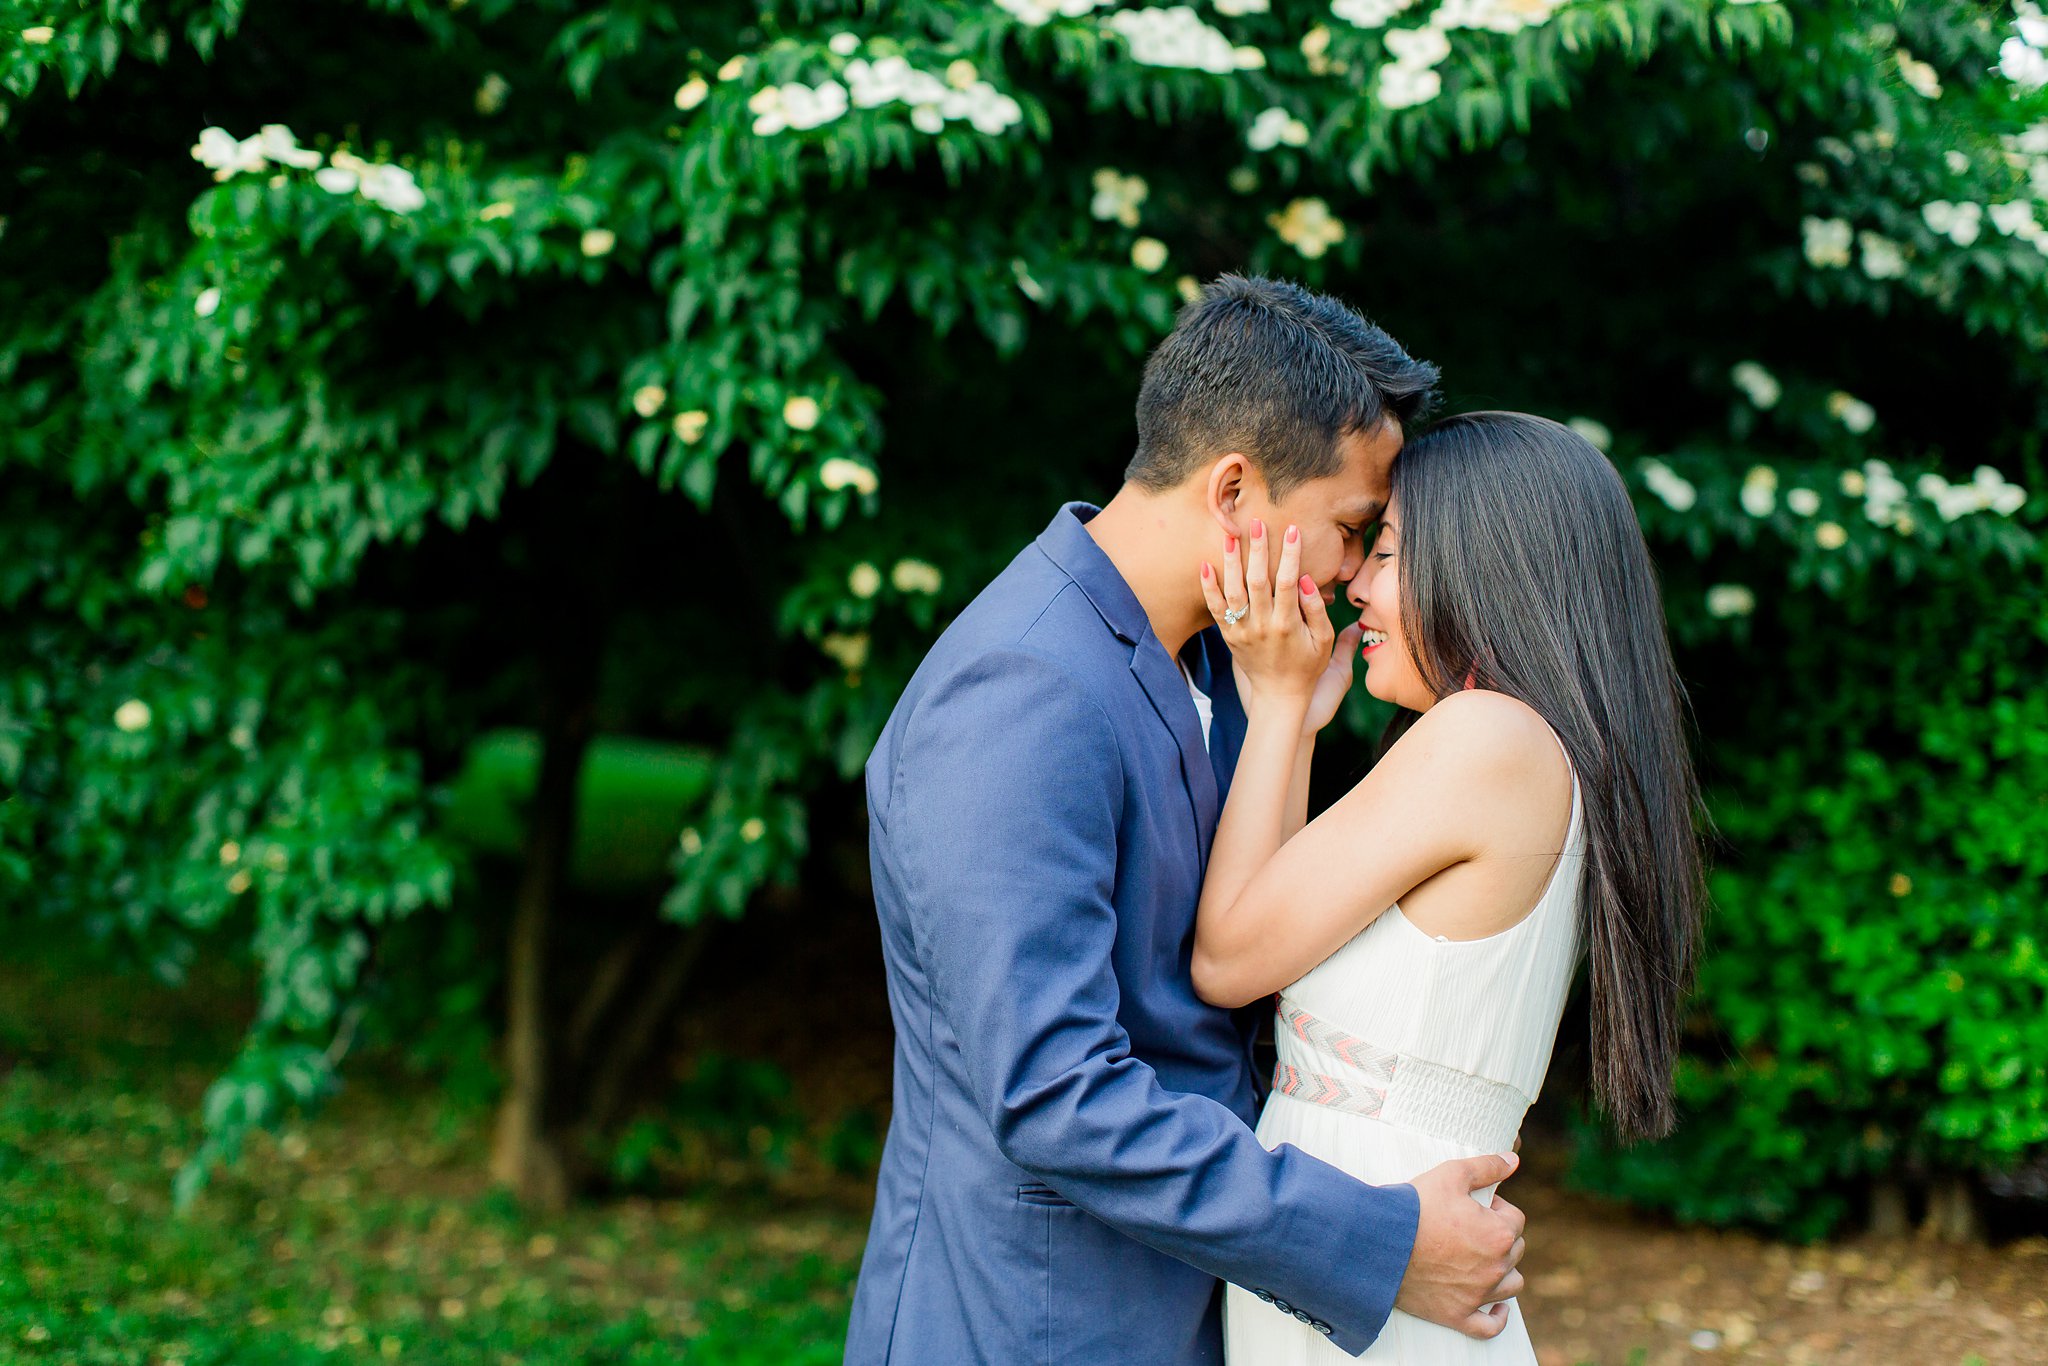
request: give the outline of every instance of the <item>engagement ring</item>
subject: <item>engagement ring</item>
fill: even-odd
[[[1247,614],[1248,610],[1248,606],[1227,609],[1222,618],[1224,625],[1234,625]]]

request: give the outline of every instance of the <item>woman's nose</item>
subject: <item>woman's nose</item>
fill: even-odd
[[[1367,605],[1368,597],[1365,588],[1366,576],[1362,567],[1359,572],[1353,576],[1346,588],[1346,599],[1353,607],[1362,609]]]

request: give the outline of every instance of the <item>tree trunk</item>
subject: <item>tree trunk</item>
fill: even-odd
[[[506,1053],[507,1088],[497,1118],[489,1172],[530,1208],[563,1209],[570,1195],[569,1170],[560,1146],[559,1103],[551,1087],[546,972],[553,909],[564,885],[574,841],[578,783],[593,727],[594,643],[574,628],[547,641],[555,650],[543,666],[542,755],[521,877],[516,892],[508,949]]]
[[[1869,1232],[1880,1237],[1902,1237],[1911,1230],[1906,1196],[1903,1188],[1895,1179],[1879,1178],[1872,1184],[1869,1194]]]
[[[656,974],[600,1054],[593,1045],[594,1068],[585,1117],[591,1132],[602,1134],[613,1124],[622,1107],[626,1086],[645,1057],[662,1023],[670,1017],[694,968],[709,941],[712,925],[706,921],[679,930]]]
[[[1983,1242],[1984,1231],[1969,1184],[1964,1178],[1951,1176],[1937,1180],[1930,1191],[1926,1215],[1921,1228],[1922,1236],[1953,1244],[1973,1244]]]

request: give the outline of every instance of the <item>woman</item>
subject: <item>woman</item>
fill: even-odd
[[[1197,991],[1214,1005],[1237,1006],[1279,991],[1275,1087],[1257,1132],[1268,1148],[1289,1142],[1375,1185],[1405,1182],[1447,1158],[1508,1150],[1541,1084],[1577,958],[1590,951],[1594,1096],[1626,1137],[1663,1136],[1674,1124],[1670,1081],[1682,993],[1690,979],[1702,900],[1696,790],[1681,730],[1681,703],[1650,560],[1622,482],[1601,454],[1564,426],[1525,414],[1483,413],[1449,419],[1409,445],[1396,463],[1387,517],[1348,596],[1361,613],[1331,654],[1332,628],[1312,580],[1295,581],[1298,549],[1289,528],[1268,576],[1269,538],[1254,525],[1240,566],[1236,545],[1201,574],[1206,597],[1236,657],[1250,725],[1201,893],[1193,965]],[[1304,825],[1313,735],[1331,718],[1361,654],[1369,692],[1406,710],[1382,758],[1346,797]],[[1353,1361],[1292,1315],[1231,1286],[1226,1303],[1226,1338],[1232,1366]],[[1396,1312],[1364,1360],[1412,1363],[1534,1362],[1528,1335],[1511,1301],[1503,1332],[1484,1341]]]

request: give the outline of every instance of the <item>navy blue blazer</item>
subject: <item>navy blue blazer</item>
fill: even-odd
[[[1212,759],[1182,673],[1157,640],[1136,597],[1082,525],[1096,509],[1070,503],[943,634],[908,685],[867,764],[873,878],[896,1038],[892,1114],[846,1348],[848,1366],[1058,1363],[1062,1366],[1221,1363],[1218,1277],[1267,1294],[1354,1354],[1370,1345],[1389,1314],[1413,1244],[1418,1202],[1411,1186],[1369,1187],[1288,1145],[1270,1154],[1257,1142],[1248,1031],[1194,994],[1189,963],[1203,867],[1245,724],[1219,634],[1200,635],[1187,655],[1215,705]]]

